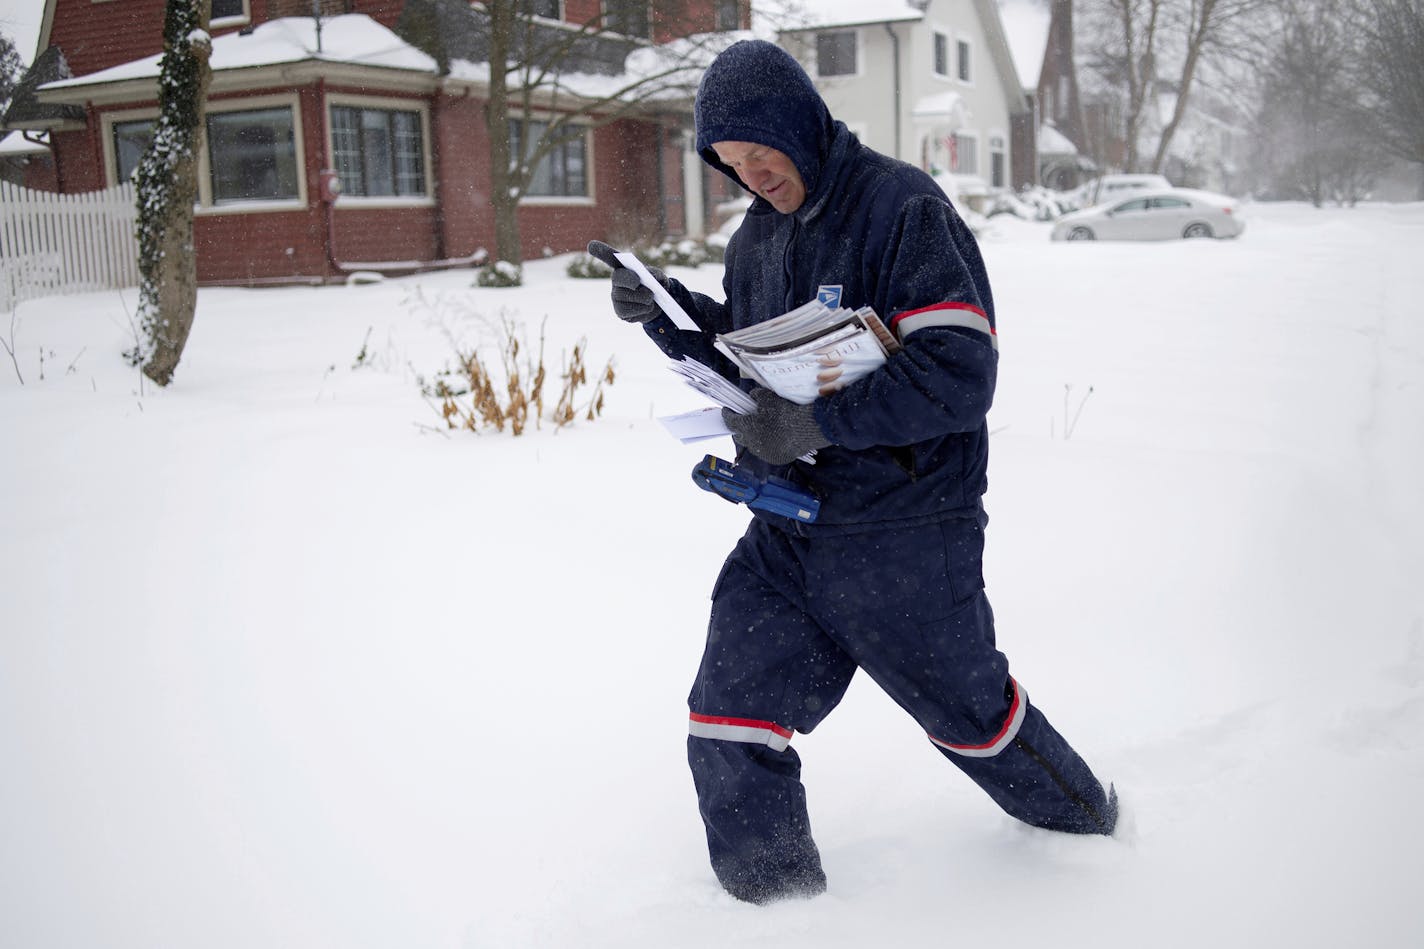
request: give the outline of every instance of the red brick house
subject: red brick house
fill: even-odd
[[[335,279],[354,269],[411,270],[466,261],[493,245],[485,103],[489,91],[482,6],[458,0],[318,0],[325,16],[312,17],[313,0],[213,0],[213,54],[196,216],[199,280],[207,284]],[[34,70],[48,69],[4,116],[6,127],[48,133],[51,163],[36,162],[32,186],[76,193],[110,187],[130,176],[149,139],[156,114],[164,0],[47,0]],[[591,236],[627,241],[670,234],[702,233],[704,208],[717,199],[716,184],[694,168],[687,142],[691,102],[687,96],[657,100],[607,125],[591,119],[585,132],[545,160],[519,210],[523,256],[580,249]],[[583,76],[591,97],[618,84],[630,51],[648,50],[685,36],[746,28],[750,0],[528,0],[538,28],[551,35],[576,35],[578,25],[600,16],[620,27],[618,33],[579,37],[569,69]],[[560,106],[546,97],[527,113],[536,121]]]

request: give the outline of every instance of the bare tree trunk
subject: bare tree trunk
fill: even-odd
[[[509,103],[508,68],[519,19],[514,4],[505,0],[495,0],[485,5],[489,20],[489,57],[490,71],[489,94],[487,105],[487,127],[490,138],[491,176],[492,192],[491,201],[495,222],[495,260],[517,263],[523,262],[518,217],[518,190],[511,172],[515,162],[509,130]],[[527,152],[530,143],[521,142],[519,146]]]
[[[141,286],[138,318],[144,335],[138,355],[145,375],[162,387],[171,381],[191,330],[196,306],[197,282],[192,210],[197,196],[197,144],[211,72],[208,60],[212,44],[207,32],[212,0],[168,0],[164,25],[165,48],[160,77],[160,115],[151,145],[140,163],[137,180]]]
[[[1191,5],[1185,38],[1186,47],[1172,116],[1162,131],[1150,170],[1160,173],[1169,153],[1171,142],[1187,111],[1190,92],[1205,44],[1210,41],[1218,26],[1215,19],[1219,0],[1194,0]]]
[[[1189,98],[1204,58],[1214,53],[1220,55],[1224,50],[1240,57],[1253,47],[1251,35],[1246,23],[1268,4],[1268,0],[1192,0],[1187,5],[1185,21],[1181,33],[1184,46],[1182,66],[1177,81],[1177,95],[1173,113],[1160,138],[1152,166],[1153,171],[1160,172],[1167,159],[1172,140],[1189,109]]]
[[[1155,92],[1156,58],[1160,22],[1164,0],[1105,0],[1104,5],[1098,8],[1108,19],[1117,35],[1116,47],[1110,42],[1098,52],[1104,64],[1122,85],[1126,94],[1123,122],[1124,171],[1137,171],[1141,162],[1140,139]]]

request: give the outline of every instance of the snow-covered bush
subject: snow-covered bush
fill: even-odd
[[[676,242],[665,241],[661,244],[638,251],[638,255],[647,265],[665,269],[670,266],[696,267],[708,260],[708,255],[703,245],[693,240],[684,239]]]
[[[995,196],[990,203],[986,213],[990,217],[1002,214],[1009,214],[1026,220],[1051,221],[1078,208],[1080,204],[1071,193],[1060,192],[1041,187],[1027,187],[1016,193],[1005,193]]]
[[[488,288],[498,288],[517,287],[522,285],[522,270],[520,266],[507,261],[495,261],[479,270],[476,281],[478,286]]]
[[[574,254],[566,269],[567,275],[572,278],[581,279],[605,279],[611,276],[612,270],[606,263],[584,252]]]

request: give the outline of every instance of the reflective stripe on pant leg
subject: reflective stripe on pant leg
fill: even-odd
[[[788,747],[793,731],[775,723],[750,719],[703,715],[692,711],[689,717],[689,734],[695,737],[765,745],[776,751],[783,751]]]
[[[979,744],[954,744],[940,739],[931,734],[927,736],[937,746],[960,756],[984,758],[993,757],[1012,745],[1018,734],[1027,713],[1028,702],[1027,695],[1015,680],[1010,676],[1010,682],[1014,690],[1014,697],[1003,726],[997,734],[987,742]]]

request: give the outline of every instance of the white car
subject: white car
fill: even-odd
[[[1121,173],[1107,175],[1089,180],[1075,192],[1080,207],[1084,208],[1091,207],[1125,197],[1130,193],[1149,190],[1168,189],[1173,187],[1169,180],[1160,174],[1144,173]]]
[[[1165,240],[1181,238],[1236,237],[1244,231],[1244,225],[1237,200],[1226,196],[1190,189],[1169,188],[1142,191],[1106,204],[1064,215],[1055,222],[1051,235],[1053,240]]]

